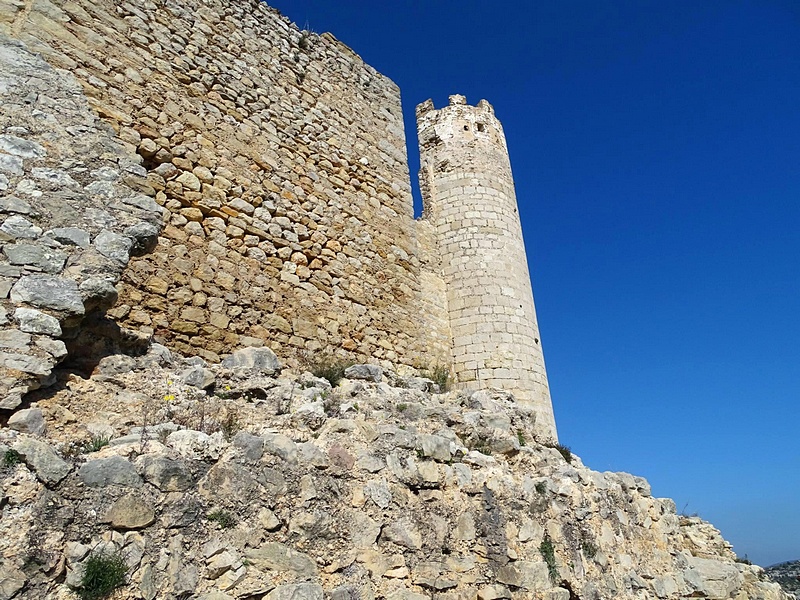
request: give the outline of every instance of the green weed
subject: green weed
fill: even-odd
[[[110,597],[115,590],[125,585],[128,568],[121,554],[117,552],[112,554],[92,554],[84,563],[84,571],[79,588],[75,591],[82,600],[100,600]]]

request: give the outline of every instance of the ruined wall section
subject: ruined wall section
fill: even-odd
[[[430,100],[417,107],[421,162],[420,178],[426,217],[435,229],[447,299],[452,339],[453,366],[459,386],[494,387],[512,391],[518,403],[534,410],[537,430],[543,439],[556,439],[556,431],[510,164],[503,130],[491,106],[484,99],[476,106],[468,106],[463,96],[450,96],[450,105],[436,111]]]
[[[79,84],[69,75],[55,70],[20,43],[0,34],[0,411],[18,408],[27,392],[52,382],[52,369],[72,351],[78,331],[117,299],[115,287],[131,255],[141,255],[155,246],[162,219],[162,208],[140,190],[147,185],[139,156],[122,144],[111,129],[90,110]]]
[[[268,344],[289,363],[333,351],[386,361],[421,365],[447,361],[446,333],[426,334],[441,319],[420,311],[421,282],[398,88],[330,35],[306,34],[258,1],[185,0],[132,2],[105,0],[77,0],[70,2],[0,0],[0,28],[22,39],[54,65],[70,70],[82,84],[93,106],[143,158],[152,194],[168,212],[158,247],[153,255],[130,263],[113,317],[122,324],[152,334],[183,353],[199,354],[212,361],[239,346]]]

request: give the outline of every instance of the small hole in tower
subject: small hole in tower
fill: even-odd
[[[485,128],[483,123],[478,123],[477,126],[478,131],[480,132],[484,132]]]
[[[467,131],[469,130],[469,126],[468,125],[464,125],[464,130]]]

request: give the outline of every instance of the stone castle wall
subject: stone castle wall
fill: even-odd
[[[136,192],[152,198],[163,210],[162,231],[152,254],[131,259],[118,284],[119,301],[106,312],[115,324],[188,355],[198,355],[212,362],[241,346],[269,346],[291,367],[340,358],[422,368],[447,367],[461,386],[491,386],[513,391],[521,403],[536,410],[543,435],[555,439],[555,430],[509,162],[501,125],[486,102],[470,108],[462,102],[437,112],[427,103],[419,120],[426,218],[414,221],[399,88],[330,35],[304,32],[260,1],[195,0],[151,1],[77,0],[63,4],[45,0],[0,0],[0,29],[78,81],[90,106],[114,131],[118,143],[138,161]],[[94,329],[71,345],[77,349],[93,344]]]
[[[538,432],[545,438],[555,439],[556,432],[514,187],[504,134],[491,106],[484,100],[475,107],[467,105],[464,96],[450,96],[450,105],[437,111],[429,100],[417,108],[421,163],[420,177],[425,213],[435,229],[447,297],[452,334],[453,367],[460,386],[488,386],[512,391],[518,402],[535,409]]]
[[[92,107],[140,157],[148,178],[142,189],[166,209],[162,235],[153,254],[130,262],[121,285],[119,303],[108,313],[122,325],[154,336],[177,350],[214,360],[240,346],[267,344],[285,360],[302,364],[328,352],[420,366],[450,363],[448,320],[439,275],[422,271],[420,237],[415,227],[398,87],[330,35],[305,34],[268,6],[255,1],[190,0],[131,2],[80,0],[63,4],[44,0],[0,0],[0,30],[21,40],[51,64],[69,71],[82,85]]]
[[[113,131],[92,112],[75,78],[57,71],[22,45],[0,34],[0,411],[17,409],[27,392],[53,382],[50,371],[65,358],[76,335],[93,316],[113,305],[118,296],[115,287],[131,255],[140,255],[155,246],[162,219],[162,208],[139,190],[145,184],[146,173],[133,150],[120,143]]]

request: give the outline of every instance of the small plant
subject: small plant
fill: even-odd
[[[336,387],[344,376],[346,369],[354,363],[326,358],[308,368],[315,377],[326,379],[330,383],[332,387]]]
[[[568,463],[572,463],[572,455],[570,447],[559,444],[557,443],[555,447],[566,461]]]
[[[125,585],[128,568],[121,554],[117,552],[109,554],[92,554],[84,563],[84,571],[79,587],[76,591],[81,600],[100,600],[110,597],[115,590]]]
[[[219,509],[214,511],[207,516],[207,520],[215,522],[223,529],[228,529],[234,527],[237,522],[236,518],[228,511]]]
[[[93,436],[92,439],[85,444],[83,449],[84,453],[91,453],[96,452],[106,446],[110,444],[110,438],[106,436]]]
[[[546,443],[545,446],[551,448],[556,449],[568,463],[572,463],[572,453],[570,447],[563,445],[559,443]]]
[[[440,394],[449,391],[450,387],[450,372],[448,367],[440,365],[437,365],[429,369],[424,370],[421,372],[422,376],[433,381],[439,388]]]
[[[408,408],[408,404],[404,403],[399,403],[397,406],[397,410],[400,412],[405,412]]]
[[[489,444],[489,440],[481,436],[477,440],[472,448],[476,451],[487,456],[491,456],[491,448]]]
[[[589,540],[583,540],[581,546],[584,556],[589,559],[593,559],[596,555],[598,550],[597,546]]]
[[[738,557],[738,556],[733,560],[737,563],[748,565],[752,565],[752,562],[747,558],[747,554],[743,557]]]
[[[20,453],[12,449],[5,450],[3,457],[3,466],[6,468],[11,468],[23,462],[23,458]]]
[[[524,436],[524,434],[522,430],[517,430],[517,433],[516,433],[519,445],[522,447],[526,446],[526,440]]]
[[[540,481],[535,484],[535,489],[538,494],[543,495],[545,494],[547,490],[547,486],[546,482],[542,481]]]
[[[556,583],[560,578],[556,563],[555,552],[554,546],[548,535],[546,533],[539,548],[541,554],[547,566],[549,575],[551,582]]]
[[[227,442],[230,442],[236,434],[241,428],[237,413],[234,411],[229,411],[226,415],[225,419],[220,423],[220,427]]]
[[[298,46],[301,50],[305,51],[309,49],[310,44],[309,43],[309,39],[310,37],[308,33],[304,31],[301,35],[298,42]]]

